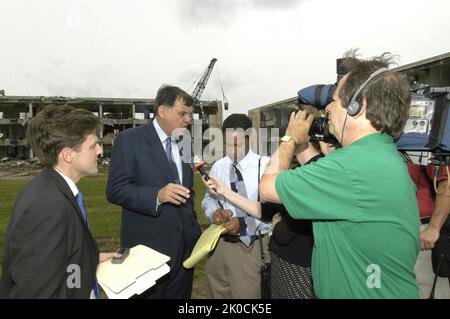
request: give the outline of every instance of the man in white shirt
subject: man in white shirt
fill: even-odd
[[[209,293],[210,298],[260,298],[261,294],[259,271],[262,264],[260,250],[260,241],[257,236],[260,230],[266,257],[268,254],[268,234],[271,229],[271,225],[262,223],[221,198],[207,192],[202,202],[202,207],[207,217],[212,223],[223,225],[228,229],[220,239],[213,253],[208,260],[206,268],[206,274]],[[251,118],[244,114],[232,114],[224,121],[222,129],[224,134],[226,156],[216,162],[211,168],[210,175],[217,177],[236,192],[252,200],[259,200],[258,191],[259,180],[270,158],[255,154],[250,148],[250,141],[247,130],[252,128]],[[223,206],[223,210],[220,206],[219,201]]]

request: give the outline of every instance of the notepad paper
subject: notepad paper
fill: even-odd
[[[158,279],[168,273],[170,269],[166,263],[170,260],[170,257],[156,251],[143,245],[138,245],[130,249],[128,257],[120,264],[112,264],[110,260],[100,263],[97,269],[97,278],[99,283],[107,295],[109,299],[128,298],[136,294],[140,294],[154,285]]]
[[[192,252],[190,257],[184,261],[183,266],[186,268],[192,268],[203,258],[211,251],[214,249],[219,239],[221,234],[227,229],[222,225],[211,224],[202,234],[198,240]]]

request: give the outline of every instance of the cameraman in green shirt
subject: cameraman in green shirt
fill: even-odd
[[[291,114],[289,125],[278,150],[272,157],[260,184],[260,195],[264,201],[283,203],[291,216],[297,219],[309,219],[313,220],[314,244],[312,270],[314,290],[318,298],[418,298],[418,290],[413,269],[419,249],[419,227],[418,208],[415,193],[415,187],[410,178],[406,167],[396,149],[393,139],[401,133],[409,113],[410,95],[409,84],[403,76],[387,69],[391,58],[386,54],[371,60],[356,59],[356,51],[351,51],[344,58],[344,67],[348,72],[339,82],[331,102],[327,106],[330,132],[338,139],[342,147],[314,163],[294,170],[287,169],[299,145],[309,141],[308,132],[314,117],[301,112]]]

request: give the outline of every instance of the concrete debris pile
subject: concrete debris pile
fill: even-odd
[[[39,160],[36,158],[24,160],[19,160],[11,158],[5,157],[0,160],[0,169],[17,168],[25,168],[38,169],[43,167]]]
[[[38,158],[34,158],[25,160],[14,158],[5,157],[0,159],[0,179],[12,179],[29,176],[30,177],[35,176],[40,173],[43,166]],[[100,167],[109,167],[110,159],[108,156],[103,158],[99,158],[98,165]]]
[[[18,178],[37,175],[43,167],[39,160],[36,158],[25,160],[21,160],[5,157],[0,160],[0,178],[4,178],[8,179],[13,178],[13,179]]]

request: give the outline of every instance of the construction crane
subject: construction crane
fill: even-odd
[[[215,64],[218,60],[215,58],[213,58],[206,69],[203,73],[201,77],[191,95],[196,103],[200,102],[201,115],[203,119],[204,117],[204,112],[202,104],[200,101],[200,98],[205,88],[210,76]],[[225,97],[222,85],[221,84],[221,88],[223,96],[225,103],[225,110],[229,109],[228,108],[228,102]]]
[[[193,99],[194,97],[195,102],[198,102],[205,88],[210,76],[214,66],[218,59],[214,58],[210,61],[209,65],[202,75],[195,88],[192,94]]]

